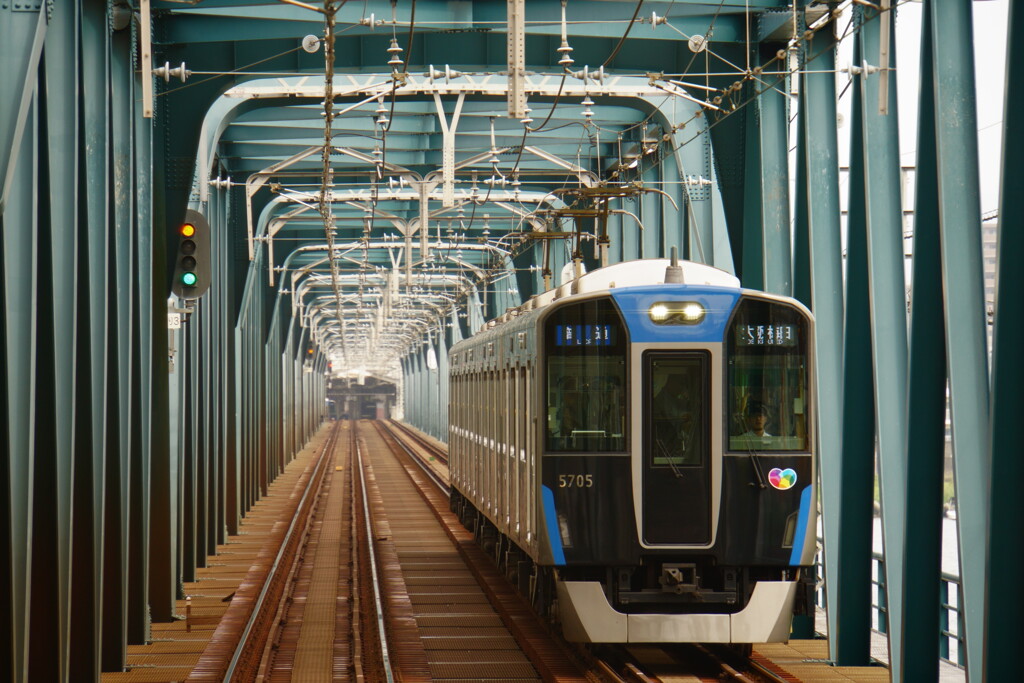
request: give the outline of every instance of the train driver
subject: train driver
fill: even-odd
[[[746,416],[747,433],[746,431],[743,436],[748,437],[760,438],[771,437],[772,435],[764,430],[769,417],[767,409],[761,401],[752,399],[747,401]]]

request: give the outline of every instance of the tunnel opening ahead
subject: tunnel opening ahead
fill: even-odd
[[[326,413],[332,419],[383,419],[390,418],[396,403],[397,388],[394,382],[370,376],[362,378],[334,378],[329,381],[326,396]]]

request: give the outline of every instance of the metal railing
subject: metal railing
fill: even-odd
[[[960,577],[952,574],[942,573],[938,598],[940,602],[939,628],[939,655],[941,660],[963,669],[966,654],[965,643],[963,637],[964,630],[963,617],[961,610],[961,592]],[[872,628],[882,634],[886,634],[888,630],[887,599],[884,568],[884,556],[879,553],[872,553]],[[815,592],[816,604],[824,608],[825,602],[823,569],[820,554],[816,559],[817,588]]]

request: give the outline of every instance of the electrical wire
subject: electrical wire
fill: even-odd
[[[613,50],[601,65],[601,67],[605,67],[615,58],[625,42],[638,16],[644,0],[638,0],[638,2],[633,15],[624,33]]]

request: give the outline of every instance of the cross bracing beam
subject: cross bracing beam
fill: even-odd
[[[694,103],[696,99],[679,87],[669,91],[654,84],[662,76],[653,73],[643,77],[606,74],[600,81],[592,75],[584,79],[566,79],[563,85],[561,75],[526,74],[524,88],[527,96],[580,98],[601,96],[663,100],[668,95]],[[420,75],[407,73],[404,84],[394,89],[397,97],[449,96],[462,94],[480,97],[503,98],[507,82],[506,76],[490,75],[465,75],[456,82],[434,83]],[[289,98],[325,98],[324,85],[315,78],[289,79],[237,86],[225,91],[224,98],[251,100]],[[340,92],[336,92],[336,97],[376,97],[389,96],[394,87],[388,82],[381,82],[381,75],[338,75]],[[696,100],[702,106],[714,106],[707,102]]]
[[[154,5],[171,11],[166,23],[165,39],[170,42],[206,43],[223,41],[226,34],[239,32],[253,40],[272,40],[292,37],[299,31],[314,32],[323,22],[315,12],[283,3],[272,5],[249,3],[208,8],[206,2],[195,6],[165,1]],[[708,16],[716,15],[715,41],[741,42],[747,38],[742,14],[784,8],[783,4],[770,0],[761,0],[747,4],[730,1],[722,3],[674,3],[663,0],[644,4],[658,18],[655,24],[650,13],[641,17],[633,30],[637,38],[649,41],[674,41],[707,31]],[[426,4],[417,10],[416,24],[428,32],[420,39],[443,38],[444,33],[430,34],[446,30],[474,31],[503,41],[507,20],[503,3],[484,3],[441,9]],[[349,39],[362,41],[386,38],[391,30],[408,31],[410,17],[407,9],[401,7],[393,20],[393,7],[385,1],[341,7],[337,23]],[[594,40],[617,37],[634,8],[629,3],[568,3],[574,38]],[[525,2],[525,27],[529,37],[559,37],[561,28],[558,5],[547,0]]]

